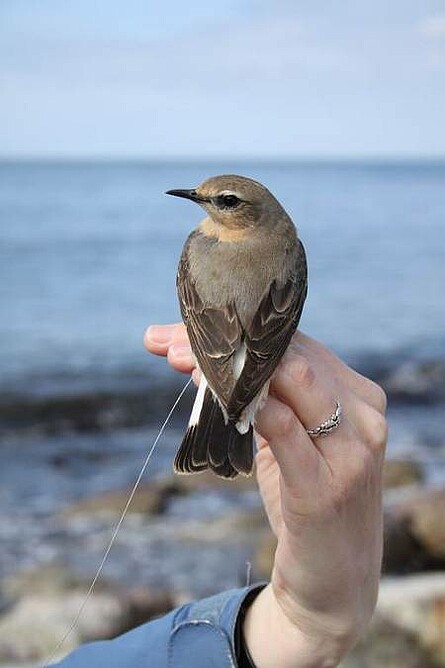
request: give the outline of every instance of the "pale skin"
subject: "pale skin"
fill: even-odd
[[[278,541],[270,584],[255,598],[246,615],[244,626],[245,641],[257,668],[329,668],[337,665],[367,628],[376,604],[382,553],[382,469],[387,436],[385,416],[386,398],[380,387],[347,366],[323,345],[297,331],[272,380],[270,394],[256,421],[257,440],[256,473],[262,498],[271,527]],[[151,353],[166,356],[173,369],[197,375],[184,324],[149,327],[145,335],[145,346]],[[337,399],[342,403],[343,417],[340,427],[325,437],[311,439],[305,431],[317,426],[333,412]]]

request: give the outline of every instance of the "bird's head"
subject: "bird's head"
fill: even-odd
[[[167,194],[189,199],[197,203],[206,211],[213,222],[229,230],[245,230],[249,228],[268,227],[280,218],[287,215],[282,207],[269,190],[258,182],[246,177],[231,175],[222,175],[209,178],[192,190],[168,190]]]

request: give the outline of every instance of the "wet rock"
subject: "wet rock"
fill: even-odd
[[[72,393],[65,387],[63,391],[53,394],[36,395],[1,392],[0,397],[0,438],[14,433],[34,433],[57,434],[63,432],[91,433],[112,431],[118,428],[157,424],[161,416],[167,413],[182,388],[175,382],[166,382],[162,383],[145,381],[141,384],[137,381],[119,384],[113,389],[109,389],[110,382],[103,378],[104,385],[100,387],[83,388]],[[192,393],[185,396],[176,410],[172,419],[173,423],[183,423],[189,414],[192,403]]]
[[[133,498],[128,511],[129,513],[160,514],[164,511],[171,498],[177,495],[187,493],[174,477],[169,477],[160,481],[147,484],[140,484]],[[116,490],[80,501],[63,512],[63,518],[69,518],[81,515],[100,515],[105,514],[120,515],[127,502],[131,489]]]
[[[364,375],[370,378],[382,386],[388,397],[390,403],[425,405],[439,404],[445,402],[445,359],[442,351],[438,351],[438,356],[433,356],[425,350],[421,351],[416,346],[416,350],[392,351],[386,355],[382,354],[366,356],[354,361],[354,366]]]
[[[390,504],[387,508],[385,515],[384,540],[384,557],[383,564],[385,572],[404,573],[416,571],[440,569],[445,568],[445,490],[437,489],[414,488],[402,498]]]
[[[389,459],[385,461],[383,475],[383,485],[385,490],[392,489],[407,485],[422,483],[424,479],[424,475],[422,467],[420,463],[411,459]]]
[[[248,478],[241,476],[232,481],[223,480],[208,470],[198,475],[176,475],[168,476],[147,484],[141,482],[129,508],[128,513],[160,514],[164,511],[173,497],[191,494],[207,490],[222,490],[232,493],[242,493],[250,490],[257,491],[257,484],[255,474]],[[71,506],[63,512],[63,518],[69,518],[81,515],[94,515],[109,514],[118,515],[123,510],[131,492],[131,487],[124,490],[116,490],[85,499]]]
[[[31,594],[52,594],[84,588],[88,585],[85,579],[80,577],[71,570],[60,563],[55,562],[19,572],[2,581],[1,585],[1,589],[5,595],[16,600],[21,597]],[[104,580],[100,580],[97,584],[97,590],[101,590],[109,588],[108,583]]]
[[[228,540],[246,541],[250,543],[258,540],[258,536],[262,535],[266,521],[265,515],[262,509],[257,509],[228,512],[223,516],[217,518],[213,518],[211,522],[203,524],[202,520],[189,520],[179,527],[177,533],[177,537],[184,542],[189,542],[196,541],[206,543],[223,543]]]
[[[389,398],[393,402],[424,404],[442,403],[445,399],[445,360],[439,359],[425,361],[407,360],[395,369],[389,370],[377,379],[385,390]]]

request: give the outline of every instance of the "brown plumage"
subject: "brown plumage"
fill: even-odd
[[[191,473],[210,468],[221,477],[232,478],[239,473],[250,475],[253,464],[253,422],[255,413],[267,394],[269,380],[284,353],[299,322],[307,291],[307,271],[305,253],[292,221],[279,203],[267,189],[256,181],[240,176],[225,175],[209,178],[194,190],[174,190],[167,193],[196,201],[205,209],[208,215],[186,241],[179,265],[177,280],[179,302],[193,352],[202,374],[202,379],[187,431],[175,459],[174,468],[178,473]]]

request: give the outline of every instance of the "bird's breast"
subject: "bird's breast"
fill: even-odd
[[[284,248],[280,249],[272,244],[265,244],[258,240],[254,242],[225,243],[217,242],[201,234],[197,234],[189,240],[188,250],[188,266],[196,289],[204,305],[215,308],[223,308],[230,303],[234,303],[242,324],[246,327],[256,312],[260,302],[274,280],[285,282],[287,269],[284,254]]]

